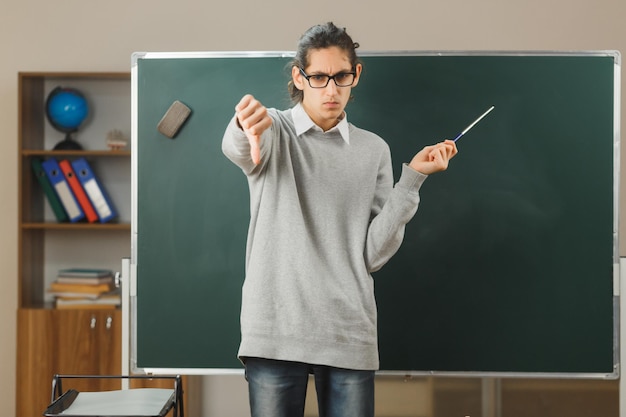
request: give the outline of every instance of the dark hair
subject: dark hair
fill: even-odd
[[[353,41],[344,28],[339,28],[331,22],[327,23],[314,26],[307,30],[300,38],[295,56],[289,65],[290,69],[294,67],[306,68],[309,64],[309,52],[312,50],[323,49],[333,47],[338,47],[347,53],[353,70],[360,61],[356,53],[359,44]],[[303,101],[303,91],[296,88],[292,80],[288,84],[289,92],[292,102],[297,103]]]

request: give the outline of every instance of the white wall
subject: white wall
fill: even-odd
[[[91,0],[2,0],[0,7],[0,265],[0,309],[3,318],[0,322],[0,391],[10,398],[14,392],[17,290],[17,71],[129,71],[131,53],[135,51],[232,50],[292,50],[300,34],[311,25],[330,20],[346,27],[363,50],[583,50],[616,49],[626,53],[626,2],[621,0],[392,0],[373,2],[358,0],[303,2],[296,3],[283,0],[200,1],[126,0],[95,1]],[[2,414],[15,415],[8,408]]]

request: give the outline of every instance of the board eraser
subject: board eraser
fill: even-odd
[[[169,138],[174,138],[191,113],[191,109],[181,102],[177,100],[175,100],[158,123],[157,127],[158,131]]]

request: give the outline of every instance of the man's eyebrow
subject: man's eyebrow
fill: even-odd
[[[343,69],[333,74],[329,74],[324,72],[318,71],[313,71],[309,73],[306,74],[308,75],[334,75],[344,73],[348,73],[355,72],[351,69]]]

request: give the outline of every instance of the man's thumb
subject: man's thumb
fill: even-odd
[[[251,158],[255,165],[259,164],[261,159],[260,152],[260,137],[258,136],[251,136],[247,139],[249,139]]]

